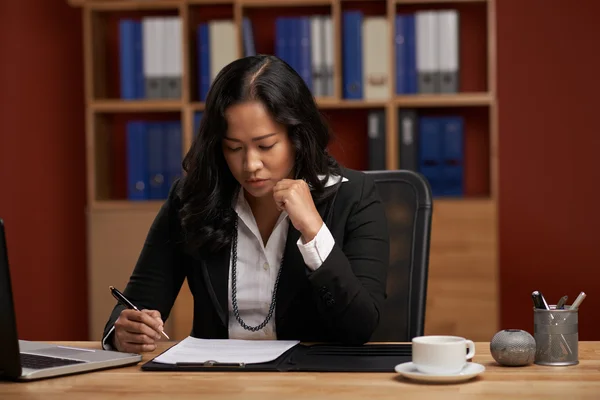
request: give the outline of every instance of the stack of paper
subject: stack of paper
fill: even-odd
[[[212,339],[201,339],[188,337],[172,347],[162,354],[156,357],[153,361],[158,363],[171,364],[194,363],[204,363],[211,361],[218,363],[239,363],[248,364],[269,362],[274,360],[299,343],[299,341],[265,340],[246,340],[228,339],[224,340]]]

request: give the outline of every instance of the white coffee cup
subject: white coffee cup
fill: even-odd
[[[453,336],[439,336],[431,335],[412,338],[412,361],[418,371],[427,374],[454,374],[459,372],[466,366],[467,360],[471,359],[475,354],[475,346],[473,341],[461,337]],[[466,352],[467,347],[470,350]]]

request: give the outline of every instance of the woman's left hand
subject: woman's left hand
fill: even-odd
[[[303,180],[299,180],[283,179],[276,184],[273,190],[273,196],[278,208],[287,212],[292,223],[297,230],[301,233],[304,243],[311,241],[316,235],[322,227],[323,221],[315,206],[308,184]]]

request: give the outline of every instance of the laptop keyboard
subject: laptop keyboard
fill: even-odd
[[[75,364],[85,363],[85,361],[75,360],[44,356],[40,355],[36,355],[24,353],[20,353],[21,362],[22,368],[38,369],[42,369],[63,366]]]

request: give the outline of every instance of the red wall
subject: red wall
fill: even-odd
[[[65,0],[29,0],[25,1],[0,1],[0,216],[5,221],[19,335],[22,339],[41,340],[75,340],[87,338],[86,250],[84,209],[85,205],[85,164],[83,76],[80,10],[70,8]]]
[[[500,141],[500,208],[501,328],[521,328],[533,332],[531,291],[540,290],[552,305],[563,295],[569,295],[569,305],[582,290],[589,295],[581,306],[579,324],[580,340],[600,340],[600,320],[596,317],[600,304],[600,215],[598,204],[600,197],[600,167],[596,164],[600,158],[600,116],[598,96],[600,92],[600,59],[597,17],[600,13],[600,2],[589,0],[548,2],[544,0],[496,0],[498,15],[498,74]]]

